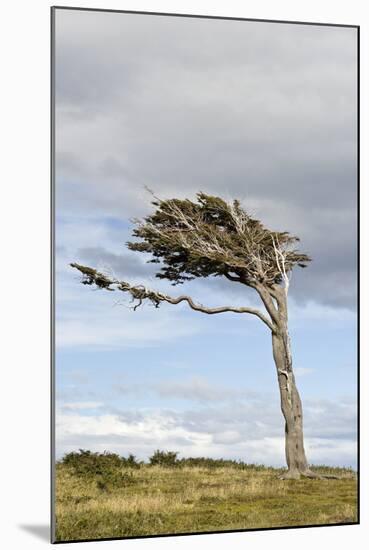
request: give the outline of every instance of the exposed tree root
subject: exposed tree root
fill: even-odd
[[[319,474],[309,469],[301,471],[297,470],[289,470],[280,475],[277,479],[284,480],[298,480],[302,478],[317,479],[340,479],[340,477],[338,476],[327,474]]]
[[[301,475],[299,471],[297,470],[288,470],[280,475],[279,477],[278,475],[278,479],[283,480],[297,480],[301,478]]]
[[[301,473],[302,476],[314,479],[340,479],[340,477],[335,475],[327,474],[319,474],[309,470],[306,471]]]

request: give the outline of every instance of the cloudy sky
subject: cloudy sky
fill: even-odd
[[[301,237],[301,249],[314,258],[309,268],[293,273],[290,295],[290,325],[296,377],[303,398],[307,454],[309,462],[356,466],[356,148],[356,29],[345,28],[79,11],[57,9],[56,14],[56,373],[57,384],[56,421],[57,456],[74,449],[109,450],[146,459],[156,448],[179,451],[182,456],[227,457],[274,465],[284,465],[283,425],[269,331],[256,317],[227,314],[209,317],[180,306],[163,305],[159,310],[146,306],[133,313],[124,297],[80,285],[77,273],[68,266],[72,260],[106,270],[134,283],[143,283],[174,295],[185,291],[206,305],[260,305],[252,292],[232,282],[210,279],[173,287],[155,278],[154,266],[124,246],[132,231],[132,218],[147,215],[151,209],[147,186],[162,198],[183,197],[194,198],[198,190],[242,201],[245,208],[272,229],[289,231]]]

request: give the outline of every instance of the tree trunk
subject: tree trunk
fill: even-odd
[[[289,344],[289,337],[287,328],[286,326],[277,333],[272,333],[273,355],[277,370],[277,374],[279,386],[281,403],[281,408],[285,421],[285,452],[288,469],[287,473],[281,477],[289,479],[299,479],[301,475],[312,477],[316,476],[310,471],[305,454],[303,436],[303,417],[301,400],[296,385],[292,367],[292,362]]]

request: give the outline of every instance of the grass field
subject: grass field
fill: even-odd
[[[56,467],[56,537],[57,541],[196,532],[345,523],[357,522],[357,483],[355,474],[349,469],[318,467],[314,471],[339,475],[340,479],[284,481],[277,479],[281,470],[227,461],[195,460],[188,459],[171,465],[138,463],[109,458],[118,455],[88,455],[95,460],[81,461],[75,453],[73,461],[59,462]]]

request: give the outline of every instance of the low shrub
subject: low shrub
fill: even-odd
[[[71,452],[66,454],[61,461],[64,465],[71,468],[74,474],[80,477],[94,479],[98,488],[102,491],[106,491],[110,487],[120,487],[125,486],[134,482],[132,473],[127,473],[126,468],[139,468],[141,463],[137,461],[135,456],[131,453],[127,458],[122,457],[115,453],[104,451],[104,453],[96,453],[86,450],[81,449],[77,452]]]
[[[240,461],[219,458],[219,459],[203,457],[191,457],[178,459],[178,452],[156,450],[149,460],[150,465],[156,465],[168,467],[202,467],[210,469],[217,468],[232,467],[244,470],[248,470],[261,471],[266,469],[265,465],[250,464]]]
[[[127,458],[121,457],[121,458],[124,463],[124,465],[133,468],[138,468],[144,463],[142,462],[138,462],[134,454],[129,454]]]
[[[150,465],[156,465],[170,467],[177,466],[179,462],[177,458],[178,452],[156,450],[153,455],[149,459]]]
[[[245,463],[245,462],[228,459],[218,459],[203,457],[190,457],[180,459],[177,463],[178,466],[185,466],[189,467],[194,466],[208,468],[217,468],[232,467],[240,469],[250,469],[259,471],[265,469],[266,467],[262,465],[250,464]]]

